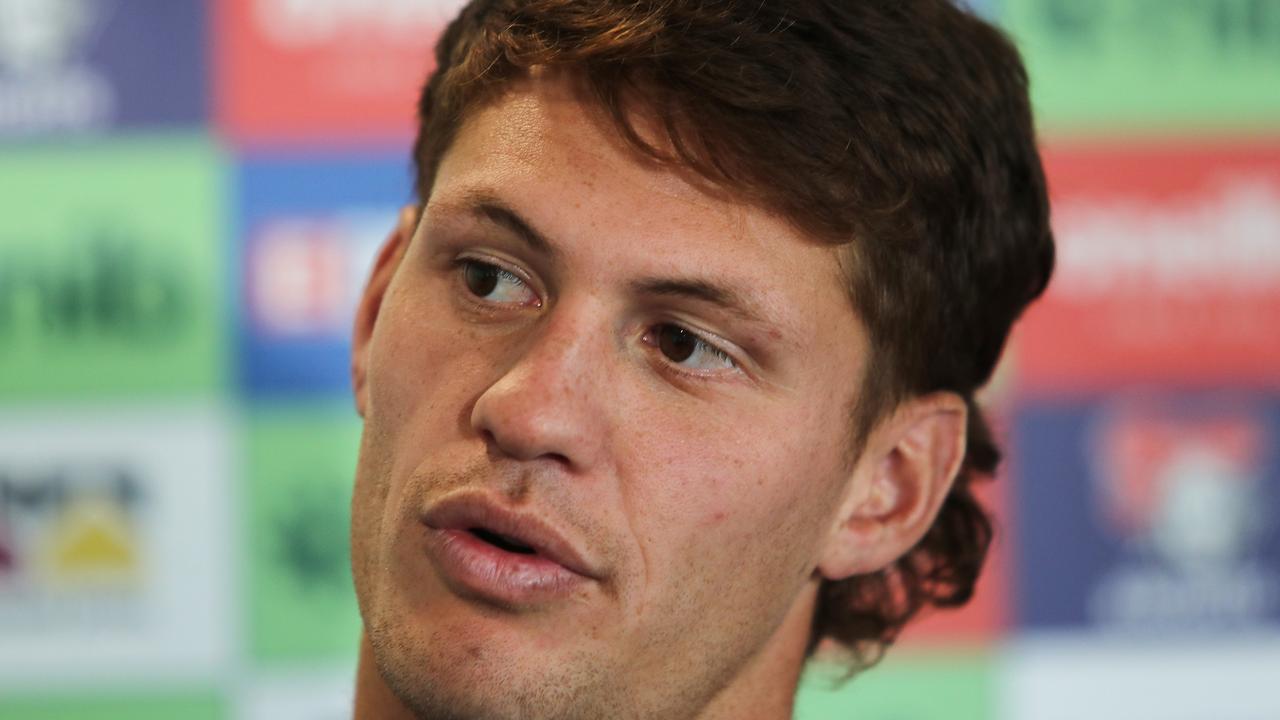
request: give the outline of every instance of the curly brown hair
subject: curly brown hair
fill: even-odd
[[[773,210],[813,237],[842,246],[851,299],[867,327],[873,348],[857,406],[851,410],[851,456],[856,456],[874,423],[907,397],[942,390],[959,393],[969,404],[967,446],[961,471],[929,532],[899,560],[875,573],[822,583],[810,639],[810,653],[824,638],[852,651],[855,671],[875,663],[910,619],[926,605],[954,607],[969,601],[994,533],[990,518],[974,494],[974,483],[993,474],[1001,455],[973,395],[993,372],[1013,322],[1049,282],[1054,256],[1045,179],[1035,141],[1025,69],[1015,48],[995,27],[943,0],[473,0],[443,34],[436,49],[437,68],[421,93],[415,155],[417,193],[425,205],[438,167],[467,113],[537,65],[572,72],[629,145],[651,159],[687,169],[746,202]],[[646,142],[635,127],[637,111],[659,120],[664,143]]]

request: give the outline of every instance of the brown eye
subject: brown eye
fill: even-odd
[[[702,372],[731,370],[737,367],[733,359],[724,351],[697,333],[686,329],[678,325],[668,323],[653,326],[645,336],[648,342],[659,350],[669,363],[685,368]]]
[[[495,264],[472,259],[460,260],[462,276],[461,280],[469,294],[484,301],[486,305],[530,307],[541,307],[541,302],[536,292],[532,290],[520,276]]]
[[[487,297],[496,289],[499,278],[499,268],[492,265],[476,262],[466,262],[464,269],[464,279],[469,291],[481,298]]]
[[[659,348],[666,357],[674,362],[683,362],[691,357],[698,347],[700,339],[684,329],[674,325],[661,325],[657,331],[657,343]]]

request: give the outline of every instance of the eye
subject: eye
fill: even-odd
[[[495,265],[471,259],[461,260],[463,280],[469,292],[478,298],[494,303],[538,306],[540,302],[537,296],[520,277],[509,271]]]
[[[722,350],[693,332],[674,324],[663,324],[653,327],[646,337],[672,363],[683,368],[704,371],[734,369],[736,365],[730,356]]]

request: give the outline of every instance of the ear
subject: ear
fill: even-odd
[[[862,455],[854,469],[848,489],[817,567],[823,577],[833,581],[880,570],[910,550],[930,528],[953,484],[964,457],[967,425],[967,406],[959,394],[939,393],[907,400],[871,432]]]
[[[350,369],[356,407],[360,416],[365,417],[368,404],[367,382],[368,360],[374,328],[387,290],[414,233],[420,214],[417,206],[402,207],[395,227],[379,250],[355,315]]]

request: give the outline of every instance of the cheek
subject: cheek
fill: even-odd
[[[696,566],[704,572],[738,574],[744,558],[753,557],[752,565],[763,573],[804,576],[825,519],[831,487],[837,476],[835,461],[839,456],[833,447],[816,445],[810,419],[761,402],[713,420],[705,413],[665,413],[659,410],[640,439],[644,446],[636,455],[652,458],[641,474],[649,480],[630,483],[635,487],[646,488],[645,497],[631,501],[634,508],[646,508],[644,523],[651,528],[641,535],[666,548],[685,572]]]
[[[403,422],[417,402],[432,394],[431,380],[440,376],[428,371],[450,360],[445,354],[450,346],[439,341],[438,334],[443,331],[442,324],[432,321],[435,314],[410,292],[394,284],[383,304],[375,327],[370,351],[369,380],[371,415],[383,422]]]
[[[369,440],[362,449],[361,465],[380,468],[369,484],[384,484],[379,493],[390,504],[382,509],[390,517],[399,512],[400,488],[428,458],[439,454],[443,446],[457,439],[461,424],[469,422],[467,409],[475,396],[473,381],[485,373],[479,362],[484,355],[475,338],[467,336],[466,328],[453,321],[439,302],[433,302],[429,287],[397,288],[394,284],[382,307],[371,343],[368,380],[369,401],[365,421],[365,435]]]
[[[369,367],[370,421],[390,431],[393,436],[418,431],[423,422],[454,422],[458,412],[448,412],[468,390],[467,378],[472,376],[479,356],[476,339],[467,335],[466,327],[452,321],[445,303],[432,299],[436,290],[422,283],[414,287],[415,278],[409,278],[409,282],[394,285],[386,298],[374,331]]]
[[[657,637],[684,656],[736,657],[760,643],[777,627],[811,578],[823,526],[819,463],[813,461],[813,448],[794,443],[777,427],[711,427],[702,422],[661,444],[654,433],[647,434],[662,461],[653,463],[644,477],[650,490],[642,501],[633,499],[630,506],[643,510],[637,519],[647,572],[644,583],[644,617],[638,623],[646,637]]]

